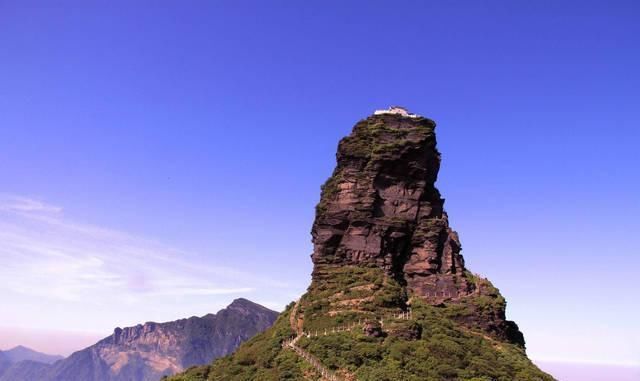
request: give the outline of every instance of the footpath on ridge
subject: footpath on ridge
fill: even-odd
[[[303,321],[299,320],[298,311],[300,303],[300,298],[295,304],[291,311],[289,318],[291,329],[295,332],[295,336],[288,340],[285,340],[282,344],[283,348],[287,348],[292,350],[300,357],[317,371],[321,376],[323,381],[343,381],[343,379],[323,365],[318,359],[296,344],[303,337],[311,338],[331,334],[345,332],[349,332],[356,328],[364,329],[366,326],[366,322],[360,322],[349,325],[343,325],[337,326],[331,329],[325,329],[324,334],[317,330],[315,333],[309,332],[305,332],[302,327]],[[388,319],[408,320],[412,318],[410,309],[408,312],[403,312],[397,315],[391,315]],[[383,322],[381,318],[380,322],[381,326]]]
[[[297,343],[302,337],[306,335],[298,323],[297,313],[300,301],[299,299],[290,313],[290,322],[292,330],[296,333],[293,339],[283,342],[283,347],[291,349],[301,358],[315,369],[321,376],[323,381],[344,381],[340,378],[319,362],[319,360],[297,345]]]

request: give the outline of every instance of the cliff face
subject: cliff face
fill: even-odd
[[[167,323],[147,323],[122,329],[116,328],[111,336],[104,339],[91,348],[94,352],[108,364],[112,373],[119,373],[137,363],[142,365],[132,368],[148,368],[153,375],[149,379],[157,379],[156,373],[171,374],[191,366],[208,363],[213,359],[229,354],[244,341],[271,326],[278,314],[273,311],[244,299],[238,299],[216,314],[209,314],[202,317],[194,317]]]
[[[5,378],[0,377],[0,381],[29,381],[36,379],[43,381],[68,381],[72,380],[93,381],[157,381],[164,375],[173,374],[194,365],[206,364],[216,358],[229,354],[246,340],[271,326],[277,317],[277,313],[244,299],[238,299],[216,314],[212,314],[165,323],[148,323],[122,329],[116,328],[113,334],[93,345],[49,366],[24,363]]]
[[[337,156],[337,166],[332,176],[324,185],[312,232],[314,247],[314,280],[328,267],[350,265],[379,267],[405,285],[413,293],[428,299],[454,298],[473,293],[474,285],[465,279],[465,269],[458,236],[449,226],[448,218],[443,208],[444,201],[435,185],[440,165],[440,153],[436,150],[435,123],[427,118],[409,118],[399,115],[384,114],[372,116],[358,123],[351,134],[340,141]]]

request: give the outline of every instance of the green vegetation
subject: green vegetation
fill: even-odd
[[[326,274],[321,281],[314,281],[305,295],[301,298],[301,309],[304,314],[304,329],[308,331],[322,330],[340,325],[345,325],[363,320],[374,319],[392,313],[398,313],[400,307],[404,307],[407,299],[405,291],[396,281],[385,276],[379,268],[370,268],[354,266],[344,266],[334,267],[326,266],[318,269]]]
[[[327,368],[360,381],[441,381],[445,380],[474,381],[550,381],[554,379],[541,371],[529,361],[521,347],[488,336],[486,332],[463,326],[457,322],[459,317],[479,311],[490,313],[503,306],[504,300],[490,282],[469,274],[465,275],[487,294],[469,297],[457,303],[435,306],[414,298],[412,302],[413,319],[409,321],[397,320],[385,320],[383,337],[368,337],[359,329],[309,338],[303,337],[297,344],[319,359]],[[395,281],[386,277],[380,269],[359,267],[327,267],[320,268],[322,281],[314,282],[301,300],[299,311],[304,317],[304,330],[311,331],[347,324],[362,319],[374,319],[387,313],[399,311],[405,304],[407,296],[403,288]],[[170,381],[240,381],[319,380],[318,375],[292,351],[281,347],[281,342],[293,334],[289,322],[291,304],[272,328],[243,344],[235,354],[218,360],[210,366],[189,369],[183,374],[169,378]],[[421,333],[410,338],[399,333],[408,331]]]
[[[414,139],[418,138],[423,139],[433,134],[433,126],[432,122],[425,119],[419,121],[411,125],[411,128],[399,128],[400,120],[396,123],[385,121],[379,117],[370,117],[357,123],[354,129],[354,133],[342,139],[340,143],[340,152],[345,152],[352,156],[369,159],[383,156],[407,146],[407,142],[411,137]]]
[[[357,380],[370,381],[393,381],[400,380],[415,381],[470,380],[495,380],[499,381],[528,380],[552,380],[552,378],[539,370],[527,359],[522,349],[516,345],[499,342],[462,328],[446,317],[446,313],[440,308],[434,307],[418,301],[413,306],[415,324],[419,324],[422,330],[422,338],[415,340],[406,340],[389,335],[381,338],[368,337],[361,332],[349,332],[300,340],[299,345],[322,360],[324,365],[332,369],[343,369],[356,376]],[[392,330],[392,326],[385,326],[385,330]],[[398,324],[412,324],[406,322]]]

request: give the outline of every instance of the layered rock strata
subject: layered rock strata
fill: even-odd
[[[321,277],[324,271],[338,265],[378,266],[405,285],[415,295],[428,299],[456,298],[473,293],[475,285],[466,278],[460,242],[457,233],[451,229],[443,207],[444,201],[435,185],[440,167],[440,154],[436,147],[435,124],[432,120],[418,116],[410,117],[398,114],[382,114],[371,116],[357,123],[352,132],[339,143],[336,169],[323,187],[312,231],[314,250],[312,257],[314,265],[314,278]]]

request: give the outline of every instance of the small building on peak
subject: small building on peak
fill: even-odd
[[[411,113],[405,108],[401,106],[391,106],[387,109],[381,110],[375,110],[374,115],[392,114],[399,115],[406,117],[415,118],[419,117],[419,115]]]

